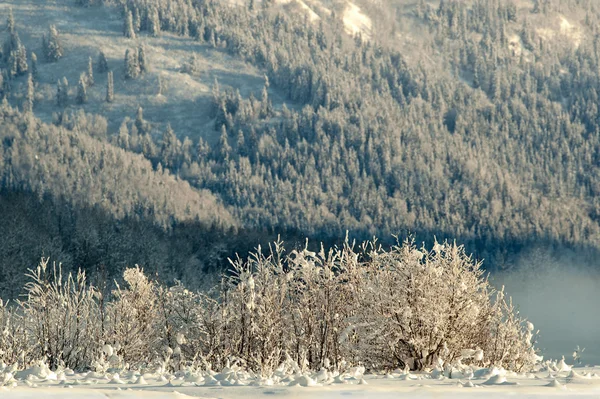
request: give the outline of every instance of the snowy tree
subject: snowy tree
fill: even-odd
[[[111,103],[114,101],[114,91],[113,72],[109,71],[107,75],[107,79],[106,98],[106,102]]]
[[[31,73],[34,80],[35,81],[37,81],[39,76],[38,75],[38,63],[37,56],[33,51],[31,54]]]
[[[99,73],[105,73],[109,71],[108,63],[104,52],[100,51],[98,56],[97,65],[97,69]]]
[[[139,33],[141,29],[141,17],[138,6],[134,8],[133,17],[133,23],[134,29],[136,33]]]
[[[7,62],[9,68],[9,72],[12,77],[17,76],[21,76],[27,73],[29,68],[27,60],[27,52],[25,47],[22,43],[17,32],[13,32],[10,36],[9,40],[5,46],[5,51],[7,52],[8,58]]]
[[[58,31],[54,25],[50,25],[48,35],[44,35],[42,40],[45,59],[49,62],[55,62],[59,60],[64,55],[64,51],[60,40]]]
[[[127,49],[125,55],[125,75],[126,79],[134,79],[138,77],[140,73],[140,70],[138,60],[137,52]]]
[[[148,72],[148,65],[145,50],[145,46],[141,45],[138,48],[138,64],[140,72],[140,73],[144,73]]]
[[[198,71],[198,62],[197,57],[195,52],[193,52],[188,61],[184,62],[181,71],[190,75],[196,75]]]
[[[87,85],[86,83],[87,77],[84,73],[80,77],[78,84],[77,91],[76,100],[77,104],[83,104],[87,103]]]
[[[165,89],[165,84],[161,75],[159,75],[157,79],[158,79],[158,95],[160,96],[164,95]]]
[[[144,120],[143,112],[143,108],[139,105],[136,114],[135,126],[139,134],[141,135],[145,134],[149,132],[149,129],[148,122]]]
[[[33,108],[35,99],[35,88],[34,84],[33,75],[30,73],[28,76],[26,87],[26,91],[24,107],[24,111],[29,113],[33,112]]]
[[[15,31],[15,22],[12,8],[9,8],[6,25],[6,30],[11,34],[13,34]]]
[[[93,66],[93,62],[91,57],[89,57],[88,60],[88,65],[86,77],[86,83],[88,87],[90,87],[94,85],[95,81],[94,82]]]
[[[11,90],[11,85],[9,73],[8,71],[4,69],[0,73],[0,98],[5,99],[10,94]]]
[[[63,107],[67,105],[68,101],[68,97],[69,85],[68,81],[65,76],[63,78],[58,80],[57,83],[56,102],[59,107]]]
[[[130,10],[127,10],[126,12],[124,26],[124,36],[128,38],[135,38],[136,36],[134,28],[133,20],[133,16]]]
[[[158,10],[156,7],[153,7],[149,10],[148,15],[148,29],[150,33],[153,37],[156,37],[160,36],[161,31],[160,20]]]

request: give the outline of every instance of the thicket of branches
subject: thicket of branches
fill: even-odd
[[[496,366],[519,371],[531,369],[536,358],[532,340],[533,326],[521,319],[507,299],[489,285],[478,263],[466,255],[462,247],[448,243],[438,244],[430,251],[406,241],[385,251],[374,240],[356,248],[349,244],[316,253],[305,249],[285,253],[281,242],[275,242],[265,253],[259,248],[250,258],[231,260],[232,270],[211,292],[197,293],[188,290],[180,283],[167,287],[149,279],[139,267],[125,269],[122,281],[112,292],[89,284],[84,273],[62,275],[61,268],[45,258],[36,269],[30,271],[25,298],[14,306],[0,306],[0,361],[24,368],[41,360],[52,368],[65,367],[101,371],[154,367],[175,370],[190,366],[216,370],[233,363],[264,376],[270,375],[283,363],[300,370],[341,369],[359,364],[373,370],[411,367],[418,370],[452,365],[458,362],[471,362],[478,366]],[[483,356],[464,356],[477,351]]]

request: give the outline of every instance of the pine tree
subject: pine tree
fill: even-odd
[[[138,77],[140,72],[139,69],[137,52],[127,49],[125,55],[125,75],[126,79],[134,79]]]
[[[11,91],[11,85],[9,73],[6,69],[3,69],[0,74],[0,98],[5,99],[7,98]]]
[[[227,130],[224,124],[221,127],[221,133],[218,145],[218,155],[220,159],[224,161],[228,161],[232,150],[229,144]]]
[[[139,105],[136,115],[135,126],[137,129],[139,134],[142,135],[146,133],[147,133],[147,122],[144,120],[143,115],[143,108]]]
[[[83,104],[87,102],[87,91],[86,82],[87,78],[85,74],[81,74],[80,78],[78,83],[76,100],[77,104]]]
[[[89,88],[95,84],[93,72],[93,62],[91,57],[89,57],[88,60],[88,65],[86,77],[86,83]]]
[[[161,31],[160,20],[158,10],[156,7],[152,7],[149,12],[148,17],[148,29],[150,33],[153,37],[157,37],[160,36]]]
[[[141,29],[141,18],[140,13],[138,7],[135,7],[133,15],[133,26],[136,33],[139,33]]]
[[[158,78],[158,95],[160,96],[164,95],[165,89],[165,85],[161,75],[159,75]]]
[[[7,28],[6,28],[9,33],[12,34],[15,32],[15,22],[12,7],[11,9],[10,7],[9,12],[7,19]]]
[[[21,45],[20,45],[16,52],[17,60],[17,76],[21,76],[27,73],[29,69],[29,66],[27,60],[27,52],[25,46]]]
[[[109,69],[107,60],[104,52],[100,50],[98,57],[97,65],[97,69],[99,73],[104,73],[108,72]]]
[[[34,80],[37,81],[39,76],[38,75],[37,56],[33,51],[31,54],[31,73]]]
[[[114,101],[114,91],[113,72],[109,70],[107,77],[106,101],[106,102],[111,103]]]
[[[68,101],[68,94],[69,86],[68,81],[65,76],[64,78],[58,80],[57,83],[57,88],[56,99],[57,105],[60,107],[65,107]]]
[[[43,44],[44,56],[48,62],[56,62],[64,55],[64,51],[60,40],[58,32],[55,26],[51,25],[49,28],[49,32],[47,37],[44,35],[42,40]]]
[[[25,99],[24,110],[27,113],[33,112],[34,101],[35,97],[35,90],[33,77],[32,73],[29,73],[27,82]]]
[[[145,47],[141,44],[138,48],[138,64],[140,73],[144,73],[148,71],[147,58],[146,60]]]
[[[134,29],[133,21],[133,17],[131,11],[127,10],[125,17],[124,32],[124,36],[128,38],[135,38],[136,36]]]

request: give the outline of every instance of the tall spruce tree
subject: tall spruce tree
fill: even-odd
[[[15,22],[12,8],[10,8],[9,11],[6,24],[7,24],[6,30],[11,34],[15,32]]]
[[[107,77],[106,99],[106,102],[111,103],[114,101],[114,91],[113,72],[109,70]]]
[[[148,14],[148,25],[147,27],[151,35],[154,37],[160,36],[161,31],[160,20],[158,10],[154,5],[150,10]]]
[[[134,28],[132,12],[129,10],[126,11],[124,26],[124,36],[128,38],[135,38],[136,36]]]
[[[88,57],[88,64],[86,78],[86,83],[88,87],[92,87],[95,83],[93,71],[93,64],[92,57]]]
[[[125,55],[125,75],[126,79],[134,79],[138,77],[140,72],[138,61],[138,56],[136,51],[132,51],[129,49],[127,49]]]
[[[58,80],[57,83],[56,102],[59,107],[64,107],[67,105],[68,99],[68,95],[69,85],[68,81],[66,77],[62,77],[64,78]]]
[[[38,74],[38,63],[37,56],[33,51],[31,54],[31,73],[34,80],[35,81],[37,81],[39,77]]]
[[[33,75],[32,73],[29,73],[27,81],[26,88],[25,102],[23,107],[25,112],[29,113],[33,112],[34,103],[35,99],[35,89]]]
[[[58,31],[55,26],[56,25],[51,25],[47,36],[44,35],[42,40],[45,59],[49,62],[55,62],[59,60],[64,54],[63,46],[60,40]]]
[[[84,73],[80,77],[78,84],[77,91],[76,100],[77,104],[85,104],[87,101],[87,84],[86,86],[87,77]]]
[[[142,44],[138,48],[138,64],[140,73],[144,73],[148,71],[148,66],[146,57],[145,48]]]
[[[102,51],[100,51],[98,57],[97,65],[97,69],[99,73],[104,73],[108,72],[109,69],[108,64],[105,53]]]

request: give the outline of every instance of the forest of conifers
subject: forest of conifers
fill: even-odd
[[[142,109],[114,132],[103,116],[63,110],[59,102],[53,124],[42,122],[20,89],[37,73],[29,50],[22,45],[10,17],[0,34],[5,42],[0,55],[0,158],[0,295],[15,298],[27,268],[35,266],[42,255],[62,262],[65,269],[85,268],[92,276],[117,277],[127,265],[140,264],[163,280],[181,279],[191,287],[200,287],[212,273],[227,268],[227,258],[280,235],[285,240],[336,243],[348,236],[359,239],[414,234],[417,240],[455,239],[493,268],[510,267],[524,247],[539,246],[556,250],[569,248],[593,260],[600,246],[600,31],[600,4],[593,0],[553,0],[528,2],[499,0],[421,2],[404,10],[406,18],[432,37],[427,49],[435,64],[416,62],[388,41],[347,36],[338,17],[311,26],[302,15],[287,14],[268,1],[237,8],[214,1],[184,0],[123,0],[116,1],[73,1],[73,7],[112,7],[126,21],[134,15],[136,35],[176,34],[190,41],[198,41],[239,58],[265,71],[265,89],[261,98],[247,97],[213,82],[214,144],[186,138],[186,132],[158,129],[146,120]],[[536,14],[584,15],[583,36],[577,45],[543,37],[533,22]],[[269,85],[280,89],[294,106],[275,109],[267,93]],[[85,102],[85,86],[75,100]],[[39,62],[57,62],[47,55]]]

